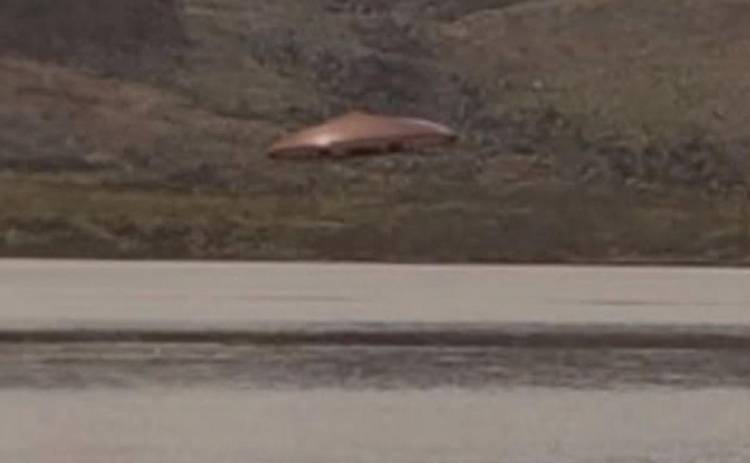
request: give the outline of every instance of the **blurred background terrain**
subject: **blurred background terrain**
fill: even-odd
[[[750,164],[750,2],[743,0],[194,0],[0,0],[0,254],[11,256],[234,259],[336,259],[402,261],[547,262],[662,262],[745,263],[750,253],[747,196]],[[438,151],[323,162],[274,162],[263,151],[279,135],[352,109],[424,117],[448,124],[461,132],[461,143]]]

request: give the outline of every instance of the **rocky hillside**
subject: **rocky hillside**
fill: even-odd
[[[746,200],[750,121],[750,0],[733,0],[179,0],[0,0],[0,211],[0,254],[11,255],[195,258],[275,258],[470,261],[744,262],[750,249]],[[280,134],[350,109],[425,116],[458,128],[462,142],[446,150],[334,162],[278,163],[265,158],[263,149]]]
[[[186,39],[181,24],[181,17],[177,0],[74,0],[62,1],[40,0],[3,0],[0,4],[0,51],[30,58],[78,66],[86,66],[101,72],[109,72],[124,76],[132,75],[143,66],[155,66],[167,56],[169,50],[180,46]]]

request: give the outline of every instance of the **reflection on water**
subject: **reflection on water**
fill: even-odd
[[[430,389],[448,387],[483,389],[530,386],[587,389],[616,389],[655,386],[678,388],[724,387],[750,387],[750,356],[746,350],[654,349],[570,349],[481,347],[397,346],[230,346],[211,344],[94,344],[0,345],[0,388],[81,388],[114,387],[138,388],[147,386],[282,389],[334,388],[341,389]]]
[[[663,348],[641,349],[613,347],[514,347],[490,345],[319,345],[299,344],[139,343],[73,342],[66,343],[0,342],[0,461],[46,463],[203,463],[207,462],[404,463],[440,462],[449,463],[745,463],[750,460],[750,357],[746,348]]]
[[[748,463],[750,456],[750,286],[743,270],[320,265],[133,263],[1,261],[0,276],[0,462],[69,463],[428,463]]]

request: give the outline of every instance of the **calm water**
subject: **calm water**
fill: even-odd
[[[480,322],[604,323],[737,324],[750,325],[750,270],[632,268],[343,265],[295,264],[215,264],[30,261],[0,261],[0,322],[5,327],[16,325],[54,326],[94,323],[193,325],[235,327],[264,320],[294,322]]]
[[[705,390],[691,391],[649,390],[618,392],[557,389],[502,389],[480,392],[450,388],[427,391],[404,390],[387,392],[327,389],[296,391],[170,388],[137,390],[45,391],[1,391],[0,460],[10,462],[100,463],[311,462],[317,463],[386,462],[545,463],[639,463],[646,462],[689,463],[721,462],[744,463],[750,460],[750,396],[746,390]]]
[[[0,462],[131,462],[321,462],[697,463],[750,461],[750,288],[745,271],[731,270],[492,267],[412,267],[337,265],[119,263],[0,261]]]

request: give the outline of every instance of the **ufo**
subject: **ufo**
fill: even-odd
[[[451,143],[457,139],[457,134],[449,128],[441,124],[417,118],[385,116],[360,112],[351,112],[318,125],[310,127],[281,138],[269,148],[268,155],[273,158],[330,158],[364,155],[373,155],[398,152]]]

